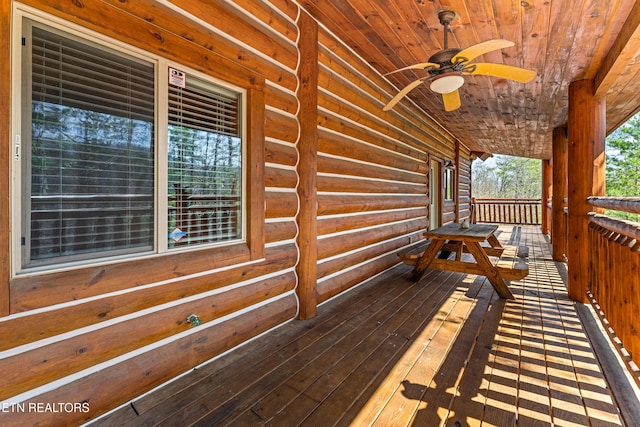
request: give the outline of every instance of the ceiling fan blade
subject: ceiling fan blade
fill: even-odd
[[[468,74],[479,75],[483,75],[499,77],[524,83],[530,82],[532,80],[536,77],[537,71],[511,66],[502,64],[490,63],[478,63],[472,65],[475,66],[475,70]]]
[[[444,103],[445,111],[453,111],[457,109],[461,106],[461,102],[459,92],[457,89],[449,93],[442,94],[443,101]]]
[[[471,46],[464,49],[455,55],[451,60],[452,64],[458,61],[466,61],[467,62],[471,61],[479,56],[492,51],[512,46],[515,44],[511,41],[502,39],[492,39]]]
[[[386,76],[394,73],[411,69],[425,69],[430,68],[439,69],[440,65],[436,63],[433,63],[427,62],[425,63],[420,63],[409,66],[392,71],[388,73],[384,74]]]
[[[412,82],[400,91],[383,109],[383,111],[387,111],[391,109],[405,96],[412,90],[416,87],[423,83],[427,78],[422,78]]]

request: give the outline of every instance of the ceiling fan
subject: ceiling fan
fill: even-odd
[[[387,111],[394,107],[398,102],[412,90],[421,84],[430,81],[430,89],[442,95],[445,111],[453,111],[460,107],[461,103],[458,89],[464,84],[464,75],[483,75],[499,77],[523,83],[531,81],[537,75],[536,71],[521,68],[497,63],[469,63],[476,58],[491,51],[513,46],[513,42],[502,39],[494,39],[476,44],[464,49],[454,48],[448,48],[448,31],[449,25],[456,15],[454,11],[447,10],[439,12],[438,17],[444,28],[444,48],[431,56],[427,62],[416,64],[393,71],[384,75],[411,69],[423,69],[430,74],[412,82],[399,92],[382,110]]]

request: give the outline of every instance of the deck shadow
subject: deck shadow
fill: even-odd
[[[201,425],[347,426],[374,425],[412,426],[472,426],[484,421],[494,425],[551,425],[554,420],[563,423],[598,422],[616,426],[615,409],[609,402],[604,380],[597,375],[599,369],[587,339],[582,337],[580,324],[554,264],[546,260],[545,248],[533,250],[531,274],[525,280],[511,284],[516,300],[500,300],[484,277],[430,270],[416,284],[409,280],[412,268],[403,264],[320,306],[316,318],[304,321],[292,321],[220,357],[122,408],[94,425]],[[546,245],[541,236],[529,246]],[[523,229],[523,238],[531,238],[529,230]]]

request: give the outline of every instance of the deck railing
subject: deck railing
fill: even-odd
[[[610,333],[615,334],[622,354],[634,372],[634,378],[639,381],[637,367],[640,363],[640,332],[637,327],[640,316],[640,223],[626,221],[595,213],[590,213],[589,235],[590,259],[589,265],[590,285],[590,297]],[[589,201],[592,206],[602,208],[632,213],[640,213],[640,198],[590,197]]]
[[[31,198],[31,255],[33,260],[49,258],[57,254],[73,255],[86,251],[126,250],[132,247],[149,245],[149,235],[154,223],[153,208],[154,198],[148,195],[126,194],[104,194],[82,195],[73,194],[62,196],[35,196]],[[240,237],[241,226],[240,222],[241,196],[222,194],[192,194],[182,191],[168,197],[168,216],[169,234],[175,229],[179,232],[169,241],[170,247],[217,242],[236,239]]]
[[[529,198],[472,198],[473,212],[472,221],[476,223],[493,223],[508,224],[537,225],[541,225],[541,215],[542,203],[541,199]]]

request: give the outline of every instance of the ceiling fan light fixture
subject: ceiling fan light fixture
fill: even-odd
[[[434,92],[441,94],[447,94],[452,92],[460,88],[464,83],[464,78],[460,74],[456,73],[447,73],[441,75],[437,77],[432,81],[430,85],[430,89]]]

